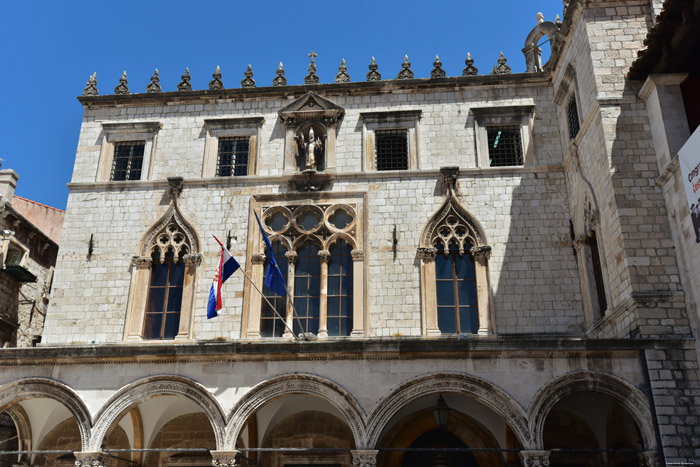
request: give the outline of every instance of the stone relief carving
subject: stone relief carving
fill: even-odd
[[[253,74],[251,65],[249,64],[247,69],[244,73],[245,78],[241,81],[241,87],[244,88],[252,88],[256,87],[256,84],[254,79],[253,78]]]
[[[282,61],[280,63],[277,70],[276,69],[276,74],[275,78],[272,79],[273,86],[283,86],[287,85],[287,80],[285,76],[285,72]]]
[[[190,91],[192,90],[192,86],[190,82],[191,78],[189,70],[187,67],[185,72],[181,77],[182,81],[179,83],[177,87],[178,91]]]
[[[158,69],[156,68],[151,78],[151,82],[147,85],[146,90],[147,93],[157,93],[161,92],[161,86],[159,85],[159,81],[160,81]]]
[[[325,139],[325,134],[320,132],[324,129],[318,125],[316,134],[312,125],[306,128],[307,135],[305,138],[305,128],[300,127],[295,134],[295,140],[297,143],[297,157],[300,162],[299,167],[305,170],[316,170],[323,167],[323,159]]]
[[[119,80],[120,84],[115,87],[114,92],[115,95],[120,95],[129,94],[128,82],[127,78],[126,71],[124,71]]]
[[[346,83],[350,82],[350,77],[348,73],[347,72],[347,68],[346,63],[344,57],[341,62],[341,64],[338,69],[340,73],[336,74],[335,81],[337,83]]]
[[[521,451],[520,454],[522,460],[525,467],[546,467],[550,465],[549,459],[550,451]]]
[[[471,56],[469,52],[468,51],[467,56],[465,63],[466,67],[463,70],[462,75],[465,76],[471,76],[478,75],[478,70],[474,65],[474,61]]]
[[[216,69],[212,76],[213,80],[209,82],[209,89],[212,90],[217,90],[224,89],[224,85],[221,79],[222,75],[220,71],[220,67],[217,65]]]
[[[378,450],[352,450],[351,453],[353,457],[353,466],[362,467],[373,467],[378,463],[376,458],[378,454]]]
[[[369,70],[370,70],[366,75],[366,80],[369,81],[378,81],[382,80],[381,75],[378,71],[378,65],[377,65],[374,57],[372,57],[371,62],[369,66]]]
[[[495,68],[495,74],[510,74],[511,72],[511,67],[505,63],[508,61],[501,50],[498,60],[497,59],[498,64]]]
[[[95,96],[99,95],[97,84],[96,71],[89,78],[83,91],[83,96]]]
[[[164,261],[166,253],[171,250],[175,255],[175,258],[180,258],[188,254],[199,252],[199,246],[198,241],[193,229],[182,217],[178,208],[172,204],[166,213],[149,231],[143,241],[140,253],[140,257],[151,257],[154,253],[158,254],[161,262]]]
[[[106,456],[104,452],[74,452],[76,459],[75,463],[76,467],[105,467],[105,462],[104,460]]]
[[[436,53],[435,60],[433,63],[434,67],[431,71],[430,78],[432,79],[436,79],[443,78],[447,75],[444,69],[442,69],[442,61],[441,63],[438,56]]]
[[[483,240],[476,225],[469,214],[463,209],[454,195],[450,194],[446,199],[443,205],[433,217],[428,221],[420,245],[431,248],[438,244],[441,244],[446,254],[449,250],[449,246],[451,242],[455,242],[459,248],[460,254],[464,254],[466,246],[469,243],[469,248],[474,247],[483,246]]]
[[[399,80],[410,79],[414,79],[414,74],[410,67],[412,66],[408,59],[408,55],[404,55],[404,60],[402,64],[402,70],[398,74],[396,79]]]
[[[313,51],[308,55],[310,58],[310,63],[308,69],[309,73],[305,76],[304,81],[305,84],[318,84],[320,80],[316,74],[317,68],[315,63],[315,59],[318,55]]]

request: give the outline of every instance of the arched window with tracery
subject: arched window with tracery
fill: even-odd
[[[126,340],[190,339],[191,335],[193,317],[192,313],[195,284],[196,269],[201,262],[201,254],[197,253],[199,242],[191,226],[183,219],[176,206],[172,205],[168,211],[155,226],[151,228],[144,238],[139,255],[132,258],[132,284],[127,309]]]
[[[447,198],[439,210],[433,215],[424,229],[418,254],[421,261],[421,291],[423,311],[423,333],[429,335],[471,333],[486,334],[493,332],[491,316],[491,301],[487,267],[491,248],[485,244],[484,235],[479,225],[462,207],[450,188]]]
[[[353,280],[352,247],[344,240],[340,239],[329,249],[330,257],[328,268],[327,327],[329,336],[340,336],[349,335],[352,328],[353,290]]]
[[[294,333],[308,332],[317,334],[319,331],[321,289],[321,259],[319,255],[321,251],[318,246],[311,240],[305,240],[297,250],[298,260],[295,273],[293,304],[298,318],[294,320]]]

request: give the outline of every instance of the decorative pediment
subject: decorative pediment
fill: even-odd
[[[278,111],[278,115],[286,122],[292,123],[296,120],[319,119],[329,119],[334,122],[338,120],[344,113],[343,108],[313,92],[309,92]]]

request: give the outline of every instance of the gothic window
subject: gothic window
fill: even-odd
[[[602,267],[596,232],[592,231],[586,239],[586,257],[589,274],[589,281],[592,291],[594,311],[597,316],[602,317],[607,309],[607,303],[604,284]]]
[[[438,242],[435,262],[436,278],[437,311],[438,327],[441,333],[477,333],[479,328],[475,268],[474,260],[469,252],[471,246],[468,242],[461,252],[456,242],[450,242],[449,250],[445,251],[442,241]]]
[[[376,170],[380,171],[385,170],[408,170],[408,152],[407,129],[395,129],[393,130],[379,130],[375,131],[375,144]]]
[[[185,340],[191,338],[192,314],[192,305],[195,286],[195,271],[201,261],[201,255],[197,253],[198,247],[198,240],[192,229],[181,216],[177,207],[173,204],[157,224],[147,233],[142,242],[139,255],[132,258],[132,281],[127,309],[127,323],[125,333],[125,340],[132,341],[170,339]]]
[[[127,141],[115,143],[114,148],[114,154],[111,181],[135,180],[140,180],[142,171],[145,141]]]
[[[230,176],[241,176],[248,175],[249,137],[229,137],[227,138],[219,138],[217,166],[217,176],[223,177]]]
[[[580,129],[576,98],[575,94],[572,94],[569,100],[566,110],[568,126],[569,134],[570,139],[574,139],[577,135]]]
[[[453,334],[458,333],[487,334],[492,332],[490,297],[487,268],[490,247],[484,244],[484,236],[477,224],[461,206],[450,189],[450,193],[442,206],[427,224],[422,236],[418,255],[421,260],[421,290],[423,309],[423,332],[428,335]]]
[[[487,127],[489,159],[489,166],[493,167],[514,166],[523,165],[523,156],[520,127],[513,125],[503,125]]]
[[[361,226],[357,219],[358,204],[339,203],[335,204],[306,204],[263,207],[261,217],[263,226],[270,237],[278,264],[286,280],[289,297],[281,297],[270,290],[264,289],[265,296],[283,318],[285,322],[276,315],[269,304],[258,300],[254,293],[250,298],[250,315],[246,332],[247,337],[291,337],[290,328],[297,334],[304,332],[317,334],[319,338],[329,337],[358,336],[363,334],[363,317],[358,315],[363,309],[362,281],[363,275],[363,256],[358,246]],[[253,280],[262,283],[265,269],[264,244],[260,244],[261,252],[253,256]]]

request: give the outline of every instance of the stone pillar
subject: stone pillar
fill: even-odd
[[[371,467],[376,466],[377,460],[378,450],[350,450],[353,457],[353,466],[360,467]]]
[[[209,452],[212,457],[212,465],[215,467],[236,467],[240,465],[237,461],[237,457],[241,452],[236,450],[228,451],[219,451],[213,450]]]
[[[295,273],[295,268],[298,261],[298,255],[296,251],[289,251],[285,253],[285,255],[288,264],[287,281],[286,314],[286,322],[288,327],[284,331],[283,337],[292,339],[294,337],[292,331],[294,323],[294,309],[293,305],[294,295]]]
[[[132,276],[128,309],[125,340],[133,342],[142,340],[142,336],[144,323],[144,317],[146,309],[152,259],[151,257],[134,256],[132,259]]]
[[[352,337],[363,337],[365,324],[364,319],[364,251],[352,249],[351,253],[353,264],[353,328],[350,335]]]
[[[318,338],[324,338],[328,336],[327,327],[327,303],[328,281],[328,265],[331,256],[329,250],[322,250],[318,253],[320,260],[321,269],[320,290],[320,299],[319,322]]]
[[[524,467],[546,467],[550,465],[549,459],[550,451],[536,451],[532,450],[530,451],[520,451],[521,460]]]
[[[421,282],[421,293],[424,312],[425,331],[427,336],[438,336],[441,334],[438,326],[437,317],[437,304],[436,285],[435,260],[437,253],[437,248],[418,248],[418,256],[421,261],[421,271],[422,275]]]
[[[17,184],[19,178],[17,173],[11,169],[0,170],[0,197],[6,200],[11,203],[12,201]]]
[[[659,467],[658,458],[658,453],[655,451],[646,451],[639,454],[640,462],[640,467]]]
[[[492,247],[487,246],[473,247],[469,252],[475,257],[475,271],[479,327],[478,330],[478,335],[487,335],[491,333],[492,328],[491,324],[490,305],[490,288],[488,282],[488,261]]]
[[[251,291],[250,296],[250,308],[248,318],[246,337],[250,339],[260,339],[260,319],[262,298],[260,293],[253,288],[253,285],[250,285],[249,290]],[[265,259],[264,254],[253,254],[251,260],[252,264],[251,281],[262,290],[263,280],[263,266]]]
[[[105,463],[106,453],[97,451],[95,452],[73,452],[76,459],[75,463],[76,467],[105,467]]]
[[[185,265],[185,272],[181,302],[181,306],[180,319],[178,333],[175,338],[176,341],[188,340],[190,337],[190,331],[193,327],[193,302],[195,294],[195,290],[196,271],[202,260],[202,254],[188,254],[183,257]]]

